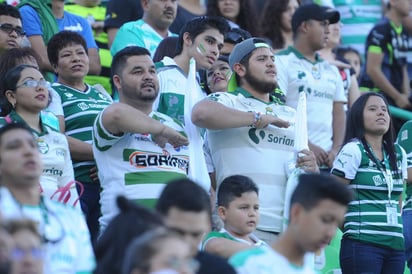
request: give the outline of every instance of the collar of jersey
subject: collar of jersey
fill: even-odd
[[[323,61],[323,60],[318,53],[315,53],[315,62],[313,62],[309,60],[300,53],[297,49],[292,46],[288,46],[290,47],[286,50],[289,52],[291,52],[295,54],[297,58],[306,60],[308,62],[312,64],[316,64]]]
[[[234,91],[230,92],[231,93],[235,95],[240,94],[244,96],[246,98],[252,98],[266,104],[273,104],[275,101],[272,95],[269,96],[269,102],[267,102],[263,101],[258,98],[255,97],[251,94],[245,89],[241,87],[237,87]]]
[[[9,115],[12,120],[18,122],[22,123],[27,124],[15,110],[11,111]],[[32,128],[31,127],[32,132],[36,134],[37,136],[41,136],[47,134],[47,128],[46,128],[41,120],[41,115],[39,114],[40,116],[41,132],[38,132]]]

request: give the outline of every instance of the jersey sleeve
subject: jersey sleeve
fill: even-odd
[[[334,161],[331,173],[339,177],[344,178],[350,180],[354,179],[359,168],[361,162],[362,156],[361,152],[356,142],[350,142],[345,145],[338,154]]]
[[[43,35],[43,32],[41,23],[40,18],[35,9],[28,5],[23,5],[19,10],[22,20],[22,25],[27,37],[38,35]]]
[[[145,47],[145,46],[142,35],[139,35],[142,33],[138,32],[132,31],[131,27],[134,22],[132,22],[124,25],[120,28],[116,34],[116,35],[111,47],[111,53],[113,56],[119,51],[128,46],[136,46]]]
[[[50,87],[49,92],[51,99],[49,106],[48,105],[47,110],[53,113],[54,115],[59,116],[64,116],[63,108],[61,102],[61,98],[59,94],[52,88],[51,89]]]
[[[402,127],[399,132],[397,139],[397,143],[405,150],[407,157],[407,162],[408,168],[412,168],[412,121],[407,121]]]
[[[287,55],[276,55],[275,58],[275,62],[277,74],[276,76],[277,78],[277,84],[279,89],[283,92],[285,96],[287,95],[288,87],[288,75],[287,62],[288,58]]]
[[[336,90],[334,98],[334,102],[347,102],[347,98],[346,98],[344,89],[343,85],[343,81],[338,69],[337,68],[336,66],[332,66],[334,73],[335,71],[336,77]]]
[[[233,97],[233,95],[232,95],[227,92],[217,92],[211,94],[206,97],[209,100],[217,102],[227,107],[234,108],[235,108]]]
[[[386,47],[389,42],[390,45],[390,41],[387,41],[387,34],[386,36],[384,25],[380,24],[378,24],[373,27],[368,36],[366,41],[367,47],[367,52],[376,53],[382,53],[384,48]]]
[[[105,109],[99,113],[96,118],[94,122],[93,129],[93,146],[95,146],[97,150],[102,151],[104,151],[108,149],[122,137],[123,137],[123,135],[119,136],[114,135],[109,132],[103,125],[102,118],[104,114]]]

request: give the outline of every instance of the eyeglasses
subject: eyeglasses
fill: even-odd
[[[17,247],[12,250],[11,255],[13,260],[20,261],[24,259],[27,254],[29,254],[35,259],[39,260],[43,259],[45,254],[44,249],[34,247],[29,249],[25,249]]]
[[[21,84],[16,86],[16,89],[22,87],[33,87],[35,88],[40,86],[48,89],[50,87],[50,83],[48,81],[41,79],[43,80],[27,80],[25,81]]]
[[[25,31],[20,27],[15,27],[11,24],[6,23],[4,24],[0,24],[0,30],[8,34],[11,34],[14,30],[18,36],[23,36],[25,35]]]

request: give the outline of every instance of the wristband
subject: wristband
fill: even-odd
[[[256,112],[255,110],[254,115],[254,120],[252,124],[251,123],[250,127],[255,128],[257,127],[257,125],[260,121],[262,117],[262,114],[260,112]]]

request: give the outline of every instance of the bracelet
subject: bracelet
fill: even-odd
[[[260,121],[262,117],[262,114],[260,112],[256,112],[255,110],[254,115],[254,120],[252,124],[251,123],[250,127],[255,128],[257,127],[257,125]]]

